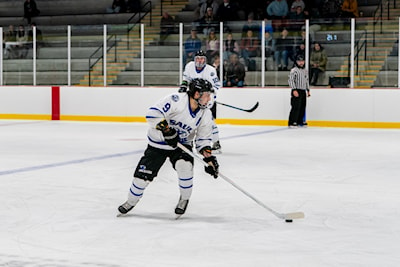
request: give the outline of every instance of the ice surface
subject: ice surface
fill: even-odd
[[[279,219],[222,179],[215,179],[203,172],[203,167],[196,163],[194,191],[186,214],[175,221],[174,209],[179,197],[176,175],[167,161],[155,181],[149,185],[140,203],[125,217],[116,217],[117,207],[125,201],[134,169],[146,146],[146,124],[122,123],[100,123],[53,121],[20,121],[2,120],[0,124],[0,266],[106,267],[139,266],[188,266],[192,267],[277,266],[399,266],[400,220],[400,130],[322,128],[290,129],[284,127],[220,126],[222,154],[217,155],[222,173],[270,208],[282,213],[303,211],[307,217],[289,224]]]

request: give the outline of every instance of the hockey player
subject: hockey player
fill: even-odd
[[[148,145],[134,172],[134,178],[130,187],[127,201],[118,208],[120,214],[125,214],[131,210],[138,202],[141,198],[145,189],[148,185],[157,175],[157,174],[168,157],[177,173],[179,181],[180,197],[175,210],[176,214],[181,215],[185,213],[192,192],[193,180],[193,163],[194,159],[189,155],[176,146],[178,142],[191,150],[194,142],[195,147],[200,154],[204,156],[204,161],[210,164],[204,170],[215,178],[218,178],[218,170],[219,166],[216,157],[211,154],[212,121],[212,116],[209,106],[213,96],[213,89],[211,83],[203,79],[195,79],[190,82],[189,87],[186,93],[176,93],[169,95],[162,99],[148,110],[146,117],[149,124],[148,135]]]
[[[183,78],[179,92],[185,92],[190,81],[196,78],[201,78],[207,80],[212,84],[214,91],[214,98],[216,98],[216,95],[221,85],[220,81],[218,77],[216,69],[212,66],[207,63],[206,53],[200,50],[195,53],[194,61],[188,62],[185,67],[183,74]],[[217,126],[215,122],[216,114],[216,99],[212,99],[211,105],[211,109],[214,120],[213,123],[213,132],[212,139],[213,145],[212,149],[215,150],[220,151],[221,148],[219,140],[219,132]]]

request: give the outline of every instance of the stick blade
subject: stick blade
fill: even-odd
[[[253,112],[256,108],[257,110],[258,105],[259,107],[259,102],[258,102],[250,109],[245,111],[249,112]]]
[[[288,220],[299,219],[303,219],[305,216],[303,212],[292,212],[294,213],[289,213],[283,214],[283,219]]]

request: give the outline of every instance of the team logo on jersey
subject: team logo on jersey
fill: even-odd
[[[148,174],[152,174],[152,171],[151,170],[147,170],[146,167],[146,165],[140,165],[138,169],[138,172],[140,172]]]
[[[174,95],[171,96],[171,97],[174,102],[178,102],[179,98],[179,96],[174,94]]]
[[[212,71],[210,74],[211,77],[215,75],[214,71],[213,73]]]

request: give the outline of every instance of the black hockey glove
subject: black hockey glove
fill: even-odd
[[[219,169],[219,165],[215,156],[211,156],[203,159],[205,162],[209,164],[209,166],[205,167],[205,172],[209,174],[215,178],[215,180],[218,176]]]
[[[186,81],[182,81],[181,85],[178,91],[179,93],[183,93],[187,91],[188,82]]]
[[[170,128],[167,121],[164,119],[156,125],[156,129],[161,131],[164,137],[166,143],[174,148],[177,147],[177,143],[179,142],[179,137],[177,132],[174,128]]]

